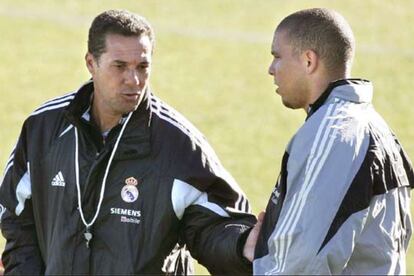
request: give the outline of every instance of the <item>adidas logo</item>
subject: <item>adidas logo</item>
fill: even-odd
[[[57,186],[64,187],[65,185],[65,181],[63,177],[63,175],[61,171],[60,170],[52,180],[51,185],[53,186]]]

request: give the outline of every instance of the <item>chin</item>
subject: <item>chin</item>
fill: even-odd
[[[136,105],[124,106],[124,107],[119,109],[120,111],[120,113],[125,114],[127,114],[136,110],[138,106],[137,103]]]
[[[300,106],[299,106],[293,103],[286,101],[282,99],[282,102],[285,107],[292,109],[299,109],[302,107]]]

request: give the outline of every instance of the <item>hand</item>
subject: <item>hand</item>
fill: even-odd
[[[260,212],[257,218],[257,222],[249,234],[243,249],[243,256],[250,261],[253,262],[255,248],[257,241],[261,228],[263,221],[265,213],[264,211]]]

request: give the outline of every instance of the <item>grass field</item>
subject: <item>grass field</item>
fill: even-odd
[[[347,18],[354,30],[357,46],[353,76],[371,79],[375,86],[374,103],[379,111],[398,135],[409,155],[414,158],[414,135],[412,99],[414,52],[412,48],[414,41],[413,17],[414,1],[409,0],[391,1],[357,0],[339,1],[251,1],[243,0],[163,1],[159,0],[143,1],[62,1],[43,0],[39,1],[13,0],[1,0],[0,5],[1,60],[0,74],[0,167],[4,167],[26,116],[45,100],[72,90],[89,77],[84,65],[83,57],[86,51],[87,32],[90,22],[97,13],[110,8],[124,8],[142,14],[154,25],[157,39],[152,75],[152,88],[158,95],[185,115],[203,132],[217,152],[226,168],[233,174],[249,197],[255,213],[264,209],[278,173],[284,148],[291,136],[304,120],[305,112],[288,110],[281,105],[271,78],[266,73],[271,60],[270,47],[274,27],[286,15],[296,10],[309,7],[326,7],[336,9]],[[414,274],[414,246],[412,246],[407,261],[409,274]],[[199,274],[208,273],[201,267],[196,267]]]

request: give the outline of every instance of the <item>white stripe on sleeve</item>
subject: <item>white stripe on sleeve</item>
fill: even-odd
[[[26,172],[21,179],[18,184],[16,190],[16,195],[18,202],[18,204],[15,210],[16,215],[18,216],[23,212],[24,208],[25,200],[31,198],[31,186],[30,177],[28,172]]]
[[[208,201],[207,193],[200,191],[191,185],[181,180],[175,179],[173,185],[171,196],[172,203],[174,211],[178,219],[182,219],[186,208],[192,205],[199,205],[204,207],[210,210],[223,217],[229,217],[228,213],[222,208],[218,205],[214,203]]]
[[[67,106],[71,102],[64,102],[59,104],[58,104],[50,106],[49,106],[39,109],[31,114],[30,116],[33,116],[44,112],[50,110],[52,110]]]

